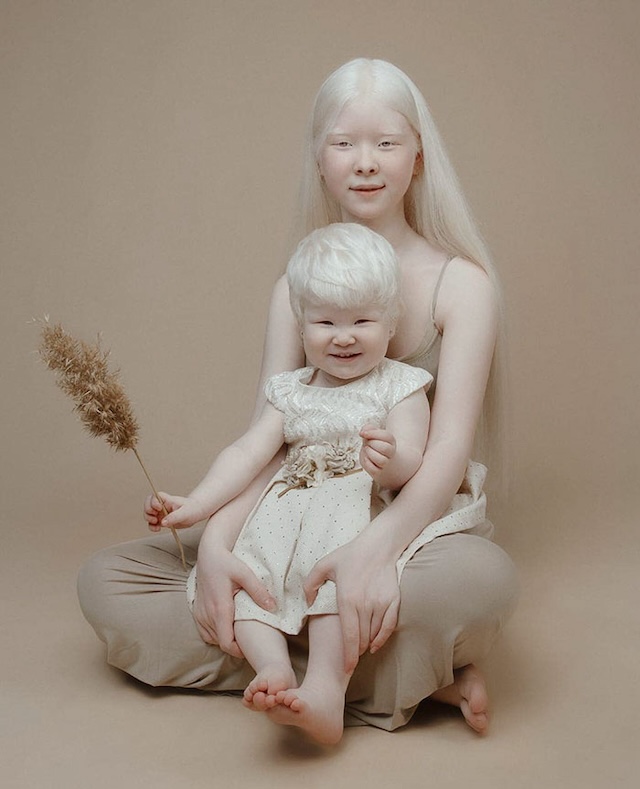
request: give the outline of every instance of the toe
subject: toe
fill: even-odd
[[[254,709],[259,711],[263,711],[267,709],[266,701],[267,697],[263,691],[257,691],[253,696],[252,702]]]

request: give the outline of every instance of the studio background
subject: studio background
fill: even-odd
[[[161,0],[1,0],[2,211],[0,321],[2,336],[2,531],[0,597],[5,645],[2,654],[2,759],[12,787],[69,786],[69,776],[86,776],[90,786],[209,786],[213,774],[231,786],[272,785],[419,786],[426,774],[446,787],[471,779],[476,786],[631,786],[638,761],[634,730],[640,624],[637,611],[638,347],[639,55],[640,5],[632,0],[444,0],[425,1]],[[250,716],[235,699],[145,690],[105,665],[102,647],[82,618],[75,597],[75,576],[82,559],[105,545],[146,534],[140,508],[148,486],[133,457],[115,455],[77,425],[71,407],[37,358],[38,328],[30,320],[47,314],[84,340],[103,334],[141,423],[141,451],[159,488],[186,493],[205,471],[215,453],[245,428],[254,400],[270,289],[290,254],[305,126],[314,94],[325,77],[342,62],[360,55],[389,59],[407,72],[424,92],[503,279],[509,309],[512,485],[509,497],[492,508],[498,536],[521,570],[523,593],[520,607],[487,663],[494,708],[493,732],[480,741],[450,711],[428,708],[405,730],[392,735],[369,729],[348,732],[343,747],[328,757],[282,741],[260,716]]]

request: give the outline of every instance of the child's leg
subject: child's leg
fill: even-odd
[[[249,684],[244,692],[244,703],[248,708],[258,711],[263,711],[275,705],[277,692],[297,687],[297,680],[292,668],[285,636],[279,631],[263,622],[251,620],[235,621],[234,629],[236,640],[246,658],[256,672],[256,676]]]
[[[307,670],[304,680],[299,688],[291,688],[277,693],[278,705],[268,710],[269,717],[275,722],[299,727],[320,743],[335,744],[342,737],[345,695],[351,674],[347,674],[344,669],[344,655],[342,633],[338,615],[310,616],[309,623],[309,653]]]

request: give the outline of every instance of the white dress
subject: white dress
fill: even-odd
[[[365,424],[384,426],[388,413],[407,396],[429,385],[433,378],[427,371],[385,358],[377,367],[364,377],[335,388],[308,385],[315,368],[308,367],[275,375],[266,382],[265,391],[267,399],[284,414],[284,437],[288,450],[285,461],[264,490],[237,539],[233,553],[250,567],[271,592],[277,603],[276,613],[264,612],[243,589],[235,595],[235,620],[260,620],[288,634],[299,633],[309,615],[337,613],[335,583],[327,582],[321,587],[312,607],[307,606],[302,586],[305,578],[320,558],[350,541],[368,525],[378,498],[372,479],[358,464],[362,441],[358,434]],[[193,606],[196,579],[194,567],[187,585],[188,602]]]
[[[250,567],[275,598],[278,607],[273,614],[257,606],[246,592],[240,590],[235,597],[235,620],[261,620],[287,634],[300,633],[308,615],[337,614],[335,584],[329,580],[321,587],[312,606],[307,605],[302,588],[305,578],[319,559],[353,539],[389,501],[391,493],[378,490],[371,477],[360,467],[358,459],[361,446],[359,431],[367,423],[382,426],[392,408],[412,393],[430,385],[432,377],[428,371],[385,358],[370,374],[339,387],[327,388],[308,385],[315,368],[308,367],[274,376],[267,381],[265,392],[268,400],[284,414],[284,438],[289,447],[285,461],[263,492],[237,539],[233,553]],[[406,563],[418,549],[440,535],[471,528],[485,519],[485,501],[482,489],[485,473],[483,465],[470,463],[462,488],[443,517],[426,527],[403,553],[397,564],[399,578]],[[194,567],[187,583],[187,593],[190,606],[195,598],[196,576]]]

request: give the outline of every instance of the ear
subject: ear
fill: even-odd
[[[415,158],[413,171],[413,175],[418,175],[422,172],[424,163],[422,151],[418,151]]]

